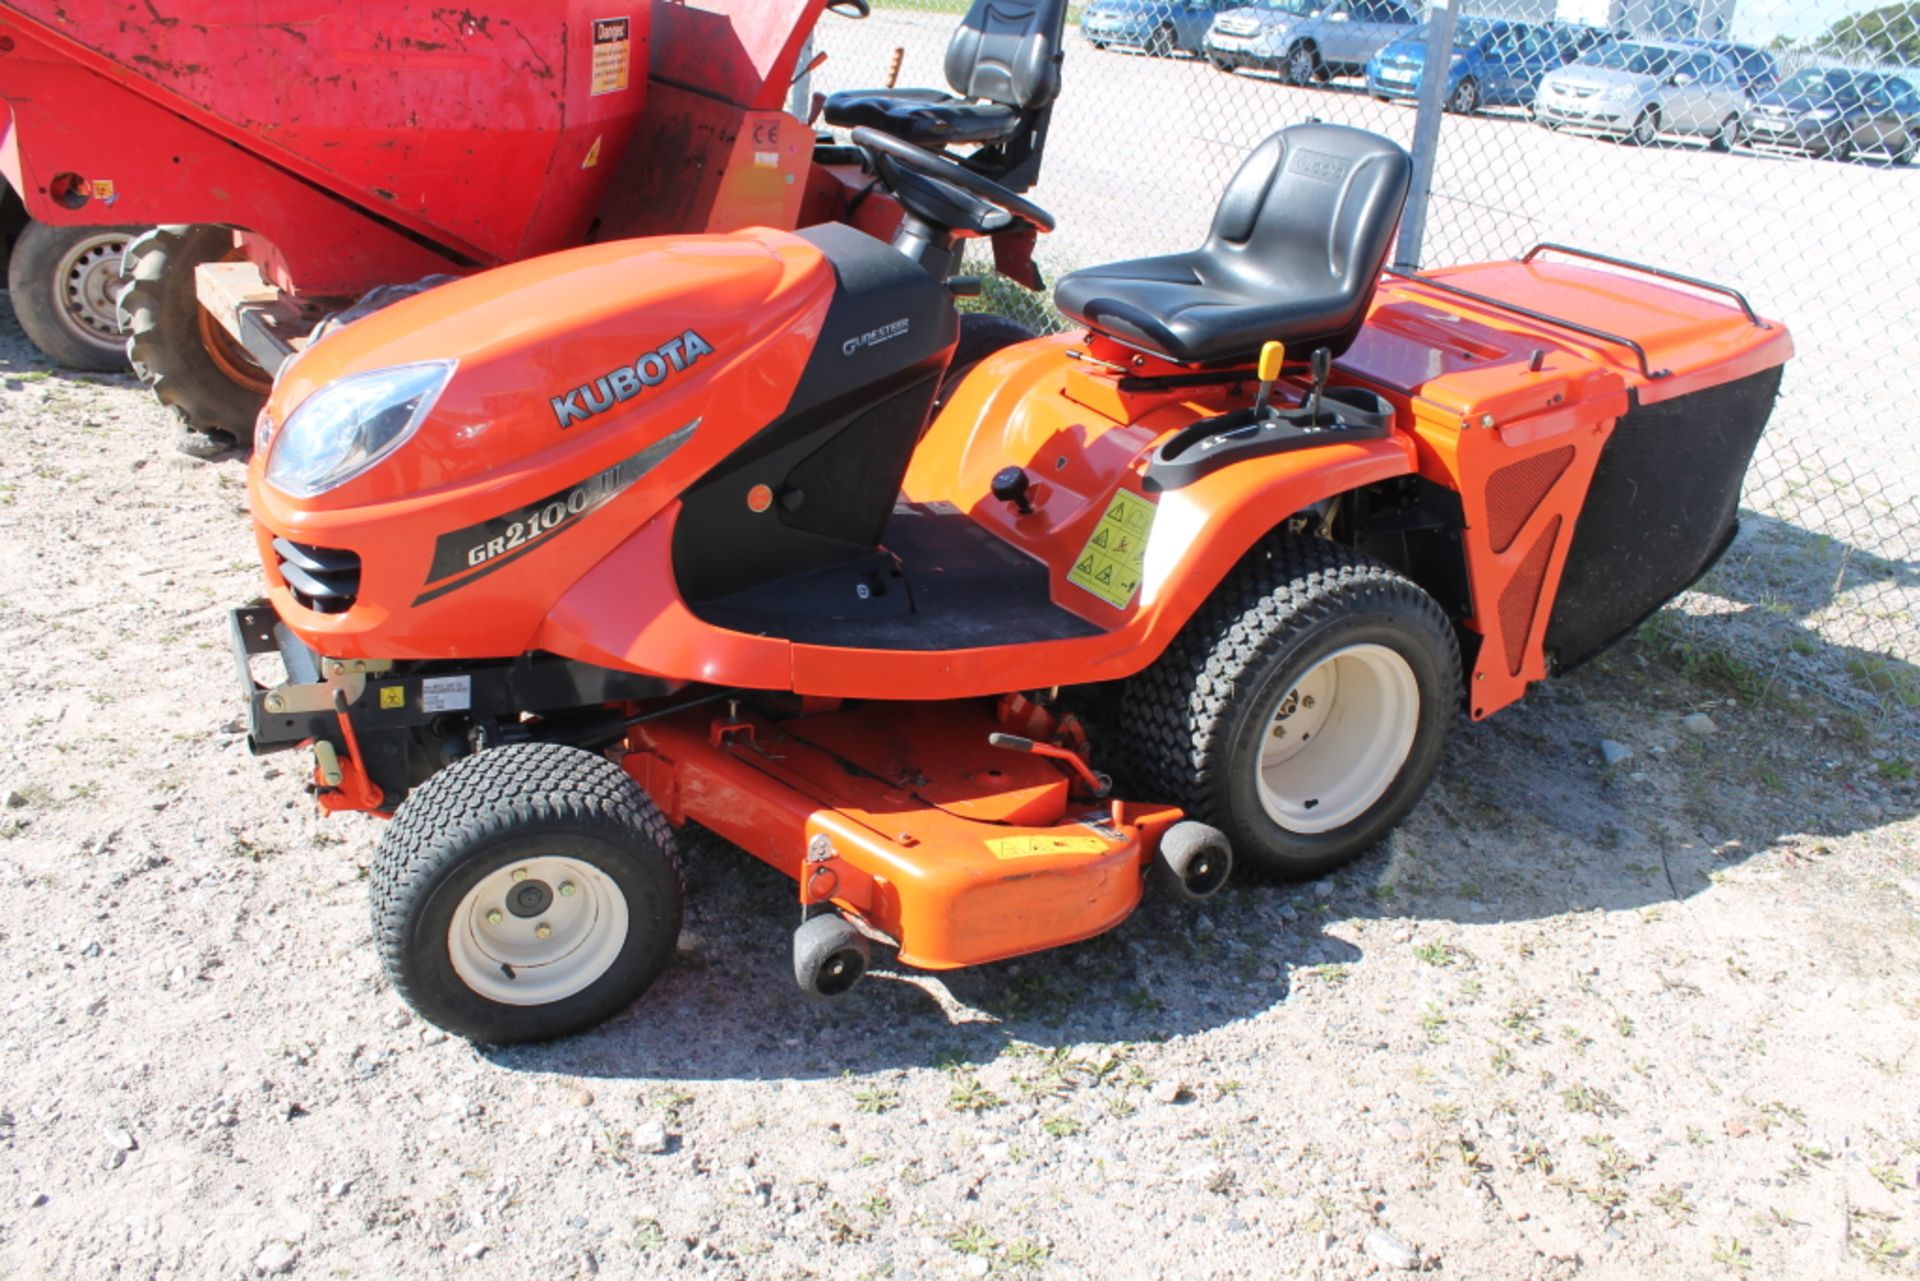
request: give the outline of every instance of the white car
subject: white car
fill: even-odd
[[[1734,67],[1724,56],[1704,48],[1644,41],[1622,40],[1591,50],[1577,62],[1549,73],[1543,78],[1535,103],[1536,118],[1548,128],[1578,128],[1623,137],[1638,145],[1650,145],[1663,133],[1705,136],[1716,150],[1728,151],[1740,140],[1749,102]]]

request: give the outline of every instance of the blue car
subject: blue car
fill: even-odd
[[[1170,56],[1179,51],[1199,55],[1209,28],[1217,13],[1239,5],[1245,0],[1094,0],[1085,7],[1080,23],[1081,35],[1098,50],[1111,46],[1136,47],[1154,56]]]
[[[1531,106],[1542,78],[1607,37],[1595,28],[1534,25],[1480,17],[1459,18],[1447,74],[1444,101],[1448,110],[1469,115],[1483,106]],[[1386,47],[1367,66],[1368,91],[1381,100],[1414,99],[1419,95],[1425,61],[1428,28],[1424,25]]]

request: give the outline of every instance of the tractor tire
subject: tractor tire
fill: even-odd
[[[121,336],[115,304],[121,281],[121,263],[127,244],[141,233],[139,228],[90,226],[60,227],[29,221],[15,241],[8,267],[8,285],[17,321],[37,349],[50,360],[67,369],[97,372],[124,372],[128,367],[125,339]]]
[[[952,393],[979,362],[1002,349],[1037,337],[1031,328],[1007,317],[991,313],[963,313],[960,317],[960,333],[952,359],[939,387],[934,406],[936,412],[945,405]]]
[[[544,1040],[579,1032],[621,1012],[642,995],[673,958],[681,925],[686,890],[673,834],[659,811],[621,767],[592,751],[551,743],[519,743],[462,758],[409,794],[382,835],[370,871],[373,936],[389,981],[411,1008],[436,1027],[472,1040],[497,1044]]]
[[[1460,701],[1460,658],[1452,626],[1432,597],[1388,566],[1323,539],[1281,535],[1258,545],[1215,591],[1156,663],[1126,684],[1122,721],[1137,738],[1137,783],[1182,806],[1189,817],[1226,833],[1239,866],[1257,877],[1282,880],[1315,879],[1343,865],[1379,841],[1418,801],[1438,765],[1450,720]]]
[[[127,280],[117,301],[134,371],[181,426],[180,450],[200,458],[251,448],[256,420],[271,388],[271,378],[201,307],[196,296],[195,269],[200,263],[220,261],[232,250],[231,232],[218,226],[166,226],[141,235],[128,246],[124,267]]]

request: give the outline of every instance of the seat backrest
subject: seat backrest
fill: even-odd
[[[1036,110],[1049,104],[1059,92],[1063,30],[1068,0],[974,0],[948,45],[944,71],[953,90],[963,98],[982,99],[1022,110]]]
[[[1242,281],[1258,281],[1283,296],[1302,289],[1326,293],[1334,285],[1342,296],[1343,327],[1357,328],[1370,303],[1395,236],[1411,185],[1412,161],[1407,152],[1385,137],[1346,126],[1313,123],[1287,127],[1265,139],[1238,171],[1218,205],[1204,256]]]

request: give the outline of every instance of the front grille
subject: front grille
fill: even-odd
[[[360,584],[361,560],[357,553],[296,543],[284,538],[275,538],[273,546],[279,558],[278,571],[299,604],[318,613],[329,614],[345,613],[354,604]]]
[[[1214,28],[1219,35],[1248,36],[1255,34],[1259,29],[1257,21],[1246,19],[1230,18],[1220,20]]]

